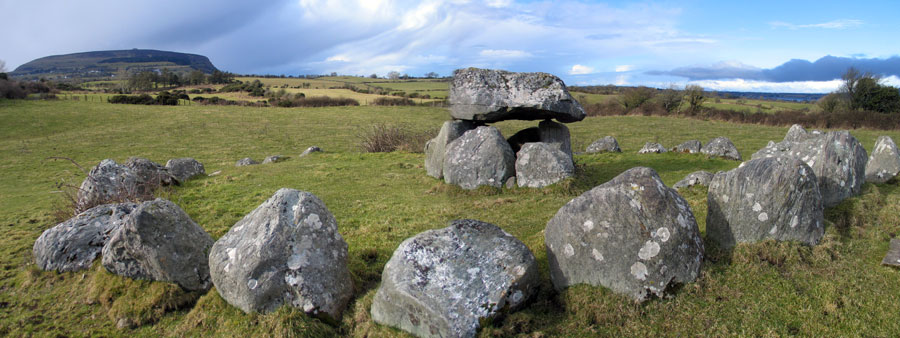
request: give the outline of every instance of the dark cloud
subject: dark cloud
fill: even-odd
[[[854,67],[864,72],[869,72],[886,77],[891,76],[900,76],[900,57],[896,56],[885,59],[872,58],[868,59],[826,56],[812,62],[806,60],[794,59],[771,69],[761,69],[737,65],[722,65],[710,67],[683,67],[674,69],[670,71],[651,71],[646,73],[650,75],[665,75],[683,77],[692,80],[706,80],[739,79],[776,82],[815,81],[827,81],[837,79],[850,67]]]

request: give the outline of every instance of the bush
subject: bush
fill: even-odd
[[[164,91],[159,93],[156,98],[154,98],[147,94],[143,94],[135,96],[129,95],[115,95],[108,100],[109,103],[118,104],[129,104],[152,105],[179,105],[179,99],[189,99],[188,95],[182,94],[177,95]]]
[[[327,96],[315,97],[311,97],[307,98],[301,94],[291,98],[287,96],[280,98],[274,98],[269,100],[269,103],[274,106],[283,107],[318,107],[341,106],[359,106],[360,104],[357,100],[348,98],[332,98]]]
[[[362,131],[360,135],[361,140],[360,146],[364,152],[385,152],[402,151],[416,153],[422,153],[427,142],[437,134],[437,130],[419,131],[414,131],[410,130],[405,126],[392,125],[380,123]]]
[[[404,98],[379,97],[371,102],[372,105],[385,106],[410,106],[415,105],[415,102],[412,100]]]

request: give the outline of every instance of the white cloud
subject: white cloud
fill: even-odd
[[[324,61],[329,62],[351,62],[350,58],[347,57],[343,55],[337,55],[329,57]]]
[[[796,24],[778,21],[770,22],[769,25],[774,28],[785,28],[793,30],[810,28],[829,29],[844,29],[862,26],[864,22],[860,20],[850,19],[840,19],[827,22],[814,24]]]
[[[615,72],[628,72],[634,69],[634,66],[632,65],[617,65],[615,68]]]
[[[512,4],[512,0],[489,0],[485,3],[490,7],[499,8],[503,8],[508,7]]]
[[[569,72],[569,74],[574,75],[581,75],[590,74],[594,72],[594,68],[578,64],[574,64],[576,65],[573,65]]]
[[[615,85],[622,86],[629,85],[629,81],[628,83],[629,77],[626,75],[620,75],[616,77]]]
[[[497,50],[491,49],[482,50],[479,55],[486,57],[499,58],[518,58],[529,57],[533,55],[528,52],[520,50],[511,50],[501,49]]]

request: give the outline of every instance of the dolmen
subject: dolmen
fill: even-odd
[[[516,73],[499,70],[468,68],[456,71],[450,85],[449,97],[451,120],[444,123],[437,137],[427,142],[425,166],[428,175],[467,189],[474,189],[480,186],[502,187],[510,177],[517,177],[519,168],[525,172],[525,179],[517,178],[518,187],[541,187],[555,183],[574,174],[569,129],[561,123],[570,123],[583,120],[586,116],[582,107],[568,92],[564,83],[558,77],[544,73]],[[506,140],[497,128],[488,124],[508,120],[541,120],[537,127],[526,128]],[[516,161],[526,155],[531,158],[535,157],[551,159],[559,163],[539,168],[529,168],[544,163],[536,161]],[[549,146],[525,146],[530,143],[543,143]]]
[[[770,141],[768,145],[752,155],[752,159],[783,156],[799,159],[804,162],[811,168],[818,180],[818,185],[826,208],[835,206],[845,199],[859,194],[866,177],[866,169],[868,157],[867,153],[858,140],[847,131],[822,132],[816,131],[808,132],[799,125],[793,125],[783,141],[778,143]]]

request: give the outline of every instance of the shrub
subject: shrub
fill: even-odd
[[[280,107],[318,107],[341,106],[359,106],[360,104],[357,100],[348,98],[332,98],[327,96],[313,97],[308,98],[301,94],[291,98],[287,95],[281,98],[274,98],[269,100],[269,104]]]
[[[374,125],[367,129],[363,130],[360,134],[361,141],[360,146],[364,152],[385,152],[402,151],[416,153],[422,153],[427,142],[437,134],[437,130],[417,131],[409,130],[408,126],[402,126],[380,123]]]
[[[410,106],[415,105],[415,102],[412,100],[404,98],[379,97],[371,102],[372,105],[385,106]]]

